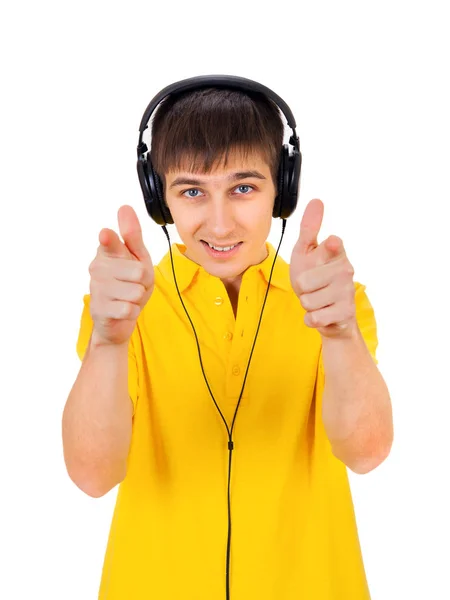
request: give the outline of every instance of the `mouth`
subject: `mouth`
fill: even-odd
[[[201,241],[202,244],[209,255],[215,258],[229,258],[235,255],[239,250],[243,242],[239,242],[235,244],[226,246],[218,246],[212,245],[202,239]]]

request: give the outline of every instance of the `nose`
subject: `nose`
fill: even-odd
[[[225,239],[231,235],[235,228],[233,203],[228,199],[219,198],[221,199],[215,199],[210,203],[209,220],[209,229],[217,240]]]

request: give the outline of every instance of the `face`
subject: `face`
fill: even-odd
[[[271,174],[269,166],[259,154],[250,155],[244,159],[237,153],[229,154],[226,168],[222,164],[217,166],[208,175],[184,171],[170,172],[165,175],[165,197],[178,232],[186,248],[185,256],[203,267],[208,273],[221,279],[226,284],[232,284],[240,280],[243,273],[249,266],[261,263],[268,256],[265,244],[270,231],[276,189]],[[230,250],[219,250],[231,246]],[[214,250],[210,245],[220,248]]]

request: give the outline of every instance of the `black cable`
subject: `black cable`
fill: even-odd
[[[228,425],[213,395],[205,374],[197,335],[194,326],[185,306],[177,284],[174,267],[170,239],[166,226],[164,224],[162,228],[168,240],[171,262],[175,285],[182,305],[191,324],[194,333],[197,346],[202,373],[213,401],[224,423],[228,433],[229,464],[228,475],[228,530],[226,560],[226,600],[230,600],[230,564],[231,542],[231,498],[230,494],[231,484],[231,474],[232,452],[234,448],[234,443],[232,439],[232,435],[238,409],[240,404],[251,360],[260,326],[274,268],[275,263],[284,234],[286,225],[286,219],[282,219],[282,233],[272,266],[261,312],[255,336],[245,374],[241,390],[230,430]]]

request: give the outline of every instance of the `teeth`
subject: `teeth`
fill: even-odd
[[[214,249],[218,251],[228,251],[235,247],[237,244],[232,246],[224,247],[217,247],[212,245],[208,243],[209,246]]]

